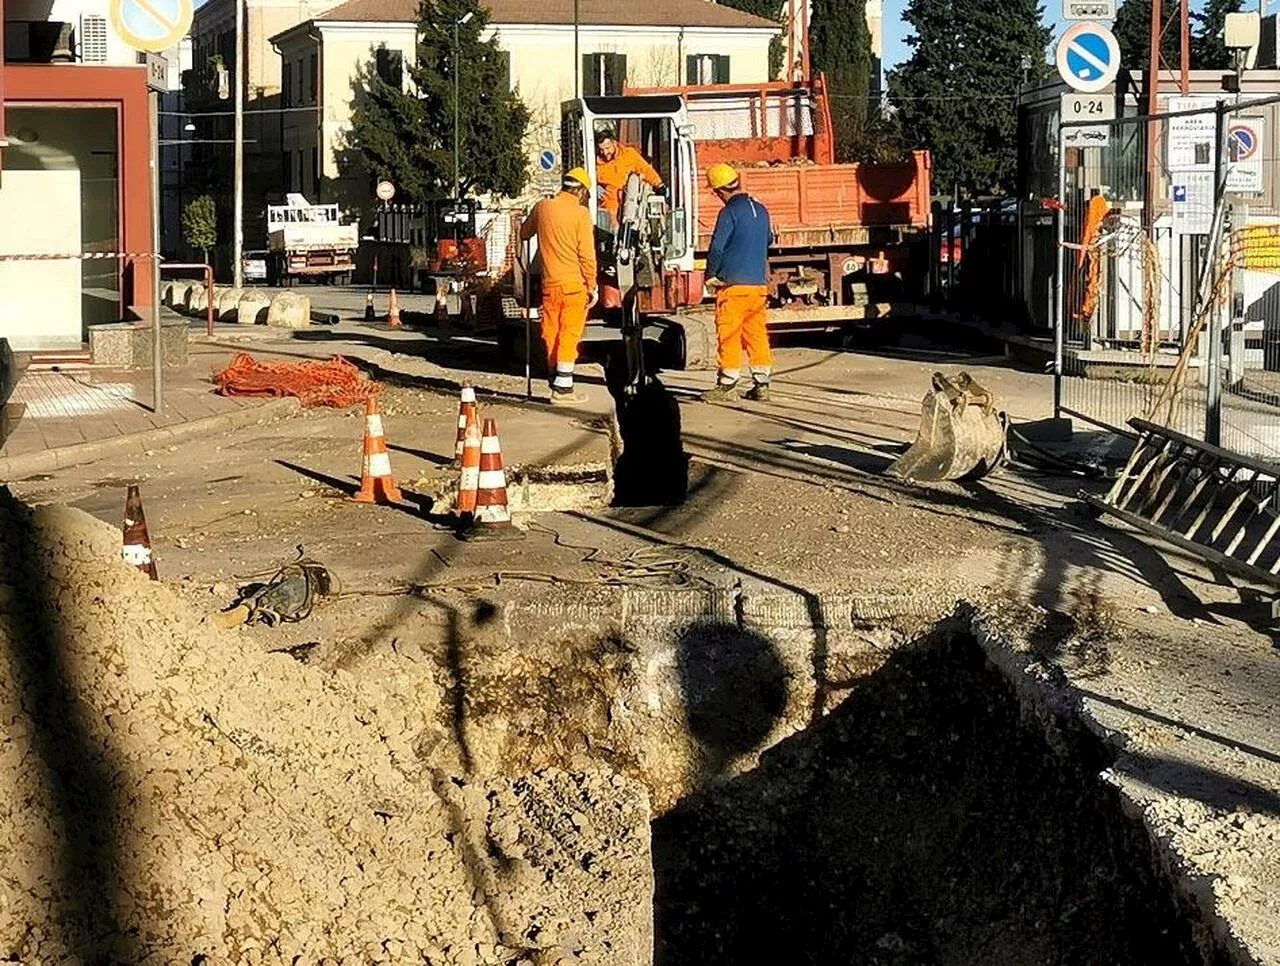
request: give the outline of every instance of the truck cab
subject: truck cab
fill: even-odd
[[[693,272],[697,197],[697,165],[694,145],[683,99],[675,94],[650,96],[584,97],[562,104],[561,125],[562,168],[567,170],[577,166],[585,167],[594,185],[597,181],[596,133],[608,129],[616,133],[619,144],[635,147],[662,176],[668,191],[666,199],[650,196],[643,215],[648,223],[644,226],[660,272]],[[598,247],[606,264],[614,257],[620,227],[603,207],[598,189],[589,198],[589,208],[597,233]]]

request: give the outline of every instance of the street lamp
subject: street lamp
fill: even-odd
[[[474,11],[469,11],[455,22],[454,29],[453,59],[454,101],[454,190],[455,202],[461,203],[460,181],[460,90],[459,86],[460,64],[460,51],[459,30],[460,26],[468,23],[473,19]]]

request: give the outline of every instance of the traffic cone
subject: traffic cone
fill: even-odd
[[[458,419],[454,462],[454,466],[461,466],[468,418],[475,419],[477,414],[476,398],[474,388],[467,384],[463,384],[461,391],[461,398]]]
[[[363,458],[361,487],[353,497],[356,502],[388,504],[401,501],[402,495],[391,472],[390,460],[386,447],[383,427],[376,396],[370,396],[367,402],[366,423],[363,446]]]
[[[127,491],[126,504],[124,513],[122,557],[125,562],[134,566],[153,580],[158,579],[148,531],[139,491],[137,485],[130,485]]]
[[[475,509],[470,522],[458,533],[463,540],[522,537],[523,533],[513,525],[509,511],[505,476],[495,418],[485,418],[481,444],[479,475]]]
[[[387,324],[390,327],[401,327],[401,321],[396,290],[393,287],[390,291]]]
[[[368,322],[372,322],[376,321],[376,314],[374,306],[372,291],[366,295],[366,303],[364,313],[364,321]]]
[[[464,525],[469,523],[476,508],[480,473],[482,439],[476,411],[474,409],[466,415],[459,487],[455,505],[455,513]]]

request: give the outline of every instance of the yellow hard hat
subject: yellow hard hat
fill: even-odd
[[[584,168],[579,166],[571,169],[564,174],[561,187],[566,188],[582,187],[590,190],[591,186],[590,178],[587,172]]]
[[[713,190],[725,188],[735,183],[740,179],[738,173],[731,165],[724,163],[714,163],[707,169],[707,185]]]

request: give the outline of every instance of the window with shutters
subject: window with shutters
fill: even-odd
[[[385,83],[395,89],[403,89],[403,52],[399,50],[392,50],[382,47],[376,51],[375,63],[377,76]]]
[[[318,75],[318,54],[314,52],[310,54],[309,67],[310,67],[309,80],[309,102],[313,104],[317,103]]]
[[[626,80],[626,55],[614,53],[583,54],[582,61],[582,90],[584,96],[617,96],[622,95]]]
[[[87,63],[104,63],[108,60],[107,37],[107,21],[103,15],[83,12],[80,16],[80,61]]]
[[[287,108],[292,106],[292,63],[288,61],[283,63],[282,72],[282,106]]]
[[[686,83],[694,85],[725,84],[730,83],[730,59],[728,55],[708,54],[695,54],[686,56]]]

